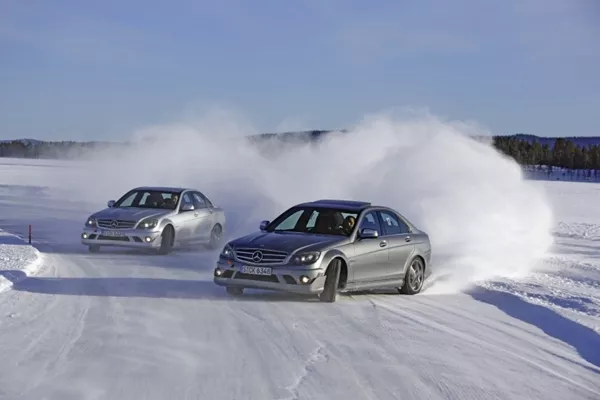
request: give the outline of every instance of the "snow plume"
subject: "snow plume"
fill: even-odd
[[[95,206],[103,207],[107,200],[117,198],[133,186],[149,185],[192,186],[199,189],[215,202],[226,209],[231,237],[257,230],[260,219],[272,219],[294,203],[322,198],[344,198],[369,201],[393,207],[430,235],[435,273],[432,285],[423,293],[444,293],[460,291],[474,281],[500,277],[512,277],[526,274],[551,245],[552,211],[541,190],[524,180],[518,165],[500,154],[489,143],[473,140],[470,135],[488,135],[475,124],[444,121],[428,114],[397,115],[392,113],[367,116],[349,131],[326,134],[316,143],[300,139],[290,145],[276,139],[260,144],[250,142],[245,136],[258,133],[251,125],[222,112],[196,119],[192,123],[152,127],[135,133],[131,144],[124,150],[98,151],[86,157],[94,164],[78,177],[72,176],[58,184],[71,195],[95,199]]]

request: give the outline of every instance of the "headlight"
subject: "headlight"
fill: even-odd
[[[91,217],[89,218],[88,218],[85,224],[85,226],[89,227],[93,227],[96,226],[96,219]]]
[[[143,229],[150,229],[155,228],[158,224],[158,220],[156,219],[147,219],[142,221],[141,221],[138,226]]]
[[[235,253],[234,252],[233,248],[229,245],[225,245],[221,253],[221,255],[227,258],[234,258]]]
[[[309,252],[305,253],[301,253],[296,255],[292,258],[292,263],[301,264],[308,264],[316,262],[320,255],[320,252]]]

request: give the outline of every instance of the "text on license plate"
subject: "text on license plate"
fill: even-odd
[[[271,275],[272,273],[272,269],[267,267],[242,266],[244,267],[241,268],[241,272],[246,274],[261,275]]]
[[[115,231],[103,231],[102,234],[103,236],[120,237],[124,236],[124,234],[123,232]]]

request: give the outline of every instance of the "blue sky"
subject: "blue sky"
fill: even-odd
[[[175,121],[214,106],[229,108],[244,115],[260,131],[345,128],[357,122],[365,114],[392,107],[412,106],[425,109],[444,118],[474,120],[499,134],[521,132],[542,135],[600,135],[600,3],[594,0],[541,0],[485,1],[315,0],[293,1],[257,0],[181,1],[123,0],[85,1],[2,0],[0,8],[0,140],[20,137],[76,140],[85,139],[116,140],[143,126]]]

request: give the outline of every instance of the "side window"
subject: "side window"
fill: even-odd
[[[196,192],[204,202],[208,208],[213,207],[213,205],[211,201],[202,193],[200,192]]]
[[[393,214],[381,210],[380,215],[384,225],[386,235],[390,235],[403,234],[410,233],[407,225]]]
[[[196,209],[206,208],[209,206],[208,205],[204,199],[196,192],[194,192],[192,193],[194,204]]]
[[[382,231],[380,223],[378,219],[375,211],[374,211],[367,213],[362,220],[359,227],[359,232],[363,229],[373,229],[378,231],[379,235],[383,235],[384,233]]]
[[[184,204],[194,204],[191,196],[189,192],[187,192],[183,194],[181,199],[181,203],[180,207]]]
[[[306,225],[306,228],[309,229],[314,227],[319,213],[317,211],[313,211]]]
[[[141,198],[138,203],[138,204],[142,206],[147,205],[148,197],[149,199],[150,193],[148,192],[144,192]]]

